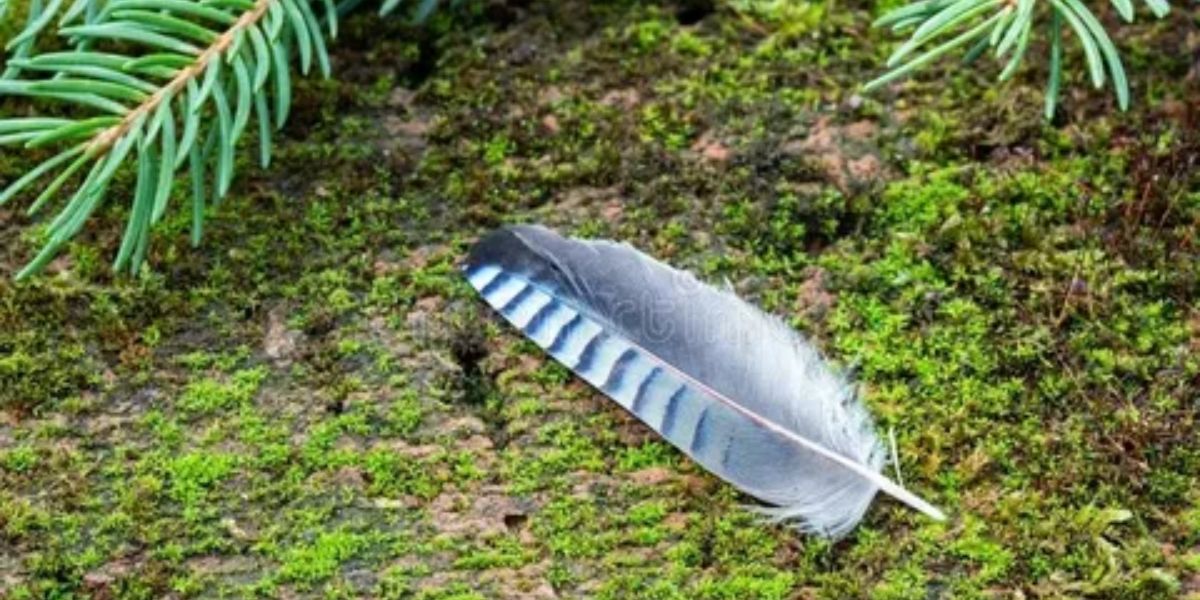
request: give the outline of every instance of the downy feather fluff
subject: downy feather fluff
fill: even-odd
[[[622,243],[566,239],[541,226],[516,226],[494,232],[475,245],[465,267],[466,277],[492,307],[560,362],[625,408],[708,470],[753,497],[775,507],[761,510],[774,519],[789,521],[804,531],[835,538],[848,533],[861,519],[878,489],[936,519],[945,518],[940,511],[880,474],[885,458],[870,417],[851,383],[832,371],[813,347],[780,320],[766,314],[732,294],[707,285]]]

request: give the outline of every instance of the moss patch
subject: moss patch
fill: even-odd
[[[212,216],[200,249],[189,247],[186,214],[162,223],[142,276],[115,279],[104,266],[117,244],[124,208],[113,203],[44,278],[18,286],[0,279],[0,595],[7,597],[109,597],[678,598],[1176,597],[1200,590],[1200,446],[1196,421],[1200,374],[1195,160],[1200,151],[1182,31],[1130,29],[1130,72],[1138,74],[1134,111],[1117,115],[1102,95],[1070,95],[1054,125],[1040,122],[1039,67],[1003,88],[982,88],[970,72],[946,67],[867,98],[855,94],[887,52],[864,25],[880,6],[736,3],[570,2],[477,3],[425,30],[359,13],[344,23],[334,58],[339,81],[302,81],[271,170],[243,169],[232,197]],[[542,355],[484,308],[458,274],[456,265],[473,239],[503,222],[540,221],[570,233],[621,238],[744,294],[809,334],[835,361],[854,366],[879,425],[896,431],[906,482],[954,515],[941,525],[880,499],[848,539],[832,544],[754,521],[740,497]],[[18,202],[0,212],[0,267],[9,274],[36,251]],[[0,158],[0,180],[22,173],[37,157],[9,152]]]

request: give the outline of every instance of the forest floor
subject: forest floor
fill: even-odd
[[[660,598],[664,599],[1200,597],[1200,196],[1198,83],[1188,77],[1195,26],[1185,9],[1164,22],[1126,28],[1121,38],[1134,88],[1133,110],[1120,114],[1109,94],[1085,87],[1079,49],[1058,118],[1042,121],[1042,46],[1014,82],[994,87],[995,64],[966,69],[950,61],[874,95],[859,94],[896,40],[868,26],[880,7],[796,3],[740,13],[725,5],[540,0],[484,3],[422,29],[363,13],[346,20],[334,49],[334,81],[302,80],[271,168],[259,171],[245,147],[232,197],[213,212],[200,248],[190,247],[184,201],[155,233],[148,269],[135,279],[111,274],[130,178],[114,185],[111,204],[42,278],[18,285],[10,279],[41,243],[20,199],[0,211],[0,598],[106,597]],[[851,536],[834,544],[756,521],[740,496],[543,355],[486,309],[457,271],[473,239],[504,223],[532,220],[573,234],[621,239],[711,281],[728,280],[745,297],[792,322],[841,365],[853,364],[881,432],[895,428],[906,483],[952,515],[940,525],[881,497]],[[38,157],[8,149],[0,159],[0,182],[20,176]],[[29,110],[9,99],[0,111]]]

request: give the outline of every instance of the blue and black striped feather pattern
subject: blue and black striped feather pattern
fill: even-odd
[[[465,267],[465,275],[489,305],[562,364],[625,408],[709,471],[774,508],[762,508],[765,514],[816,534],[834,538],[847,534],[861,519],[877,491],[881,489],[934,518],[944,518],[938,510],[880,474],[885,459],[870,418],[853,385],[830,369],[815,349],[783,323],[729,293],[704,284],[687,273],[665,265],[622,243],[566,239],[541,226],[515,226],[494,232],[475,245]]]

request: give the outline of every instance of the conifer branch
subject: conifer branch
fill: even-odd
[[[1034,28],[1038,22],[1045,22],[1049,40],[1050,79],[1046,89],[1046,119],[1052,118],[1056,110],[1062,75],[1062,50],[1063,30],[1068,27],[1082,46],[1090,80],[1097,90],[1111,83],[1120,110],[1126,110],[1130,102],[1130,88],[1120,53],[1100,20],[1081,0],[918,0],[887,13],[873,24],[877,27],[890,27],[893,32],[912,31],[909,39],[895,50],[887,62],[889,71],[864,86],[869,92],[906,76],[959,48],[967,48],[965,62],[970,63],[989,55],[1004,65],[999,74],[1001,82],[1011,78],[1028,55],[1030,40],[1040,28]],[[1126,23],[1134,22],[1135,10],[1132,0],[1111,0],[1112,6]],[[1144,0],[1148,8],[1157,18],[1164,18],[1171,11],[1167,0]],[[940,38],[954,36],[944,43]]]
[[[48,179],[27,209],[31,216],[56,203],[59,210],[46,227],[46,241],[40,252],[16,275],[19,280],[40,272],[83,227],[104,202],[116,174],[128,163],[136,173],[123,235],[113,269],[136,274],[145,262],[154,226],[168,213],[177,172],[185,169],[191,173],[191,241],[200,243],[206,214],[228,194],[234,177],[234,150],[253,118],[257,123],[260,165],[269,165],[273,133],[285,124],[290,109],[293,61],[305,75],[315,66],[325,78],[332,70],[325,40],[336,37],[338,15],[350,7],[330,0],[68,0],[29,0],[26,26],[5,46],[10,56],[0,82],[0,96],[19,96],[71,104],[70,117],[0,117],[0,146],[57,147],[61,150],[0,190],[0,206],[11,201],[40,180]],[[408,7],[422,19],[437,7],[439,0],[420,0],[412,4],[387,0],[383,12]],[[68,49],[38,54],[35,49],[40,36],[54,28]],[[60,200],[59,191],[71,190]]]

